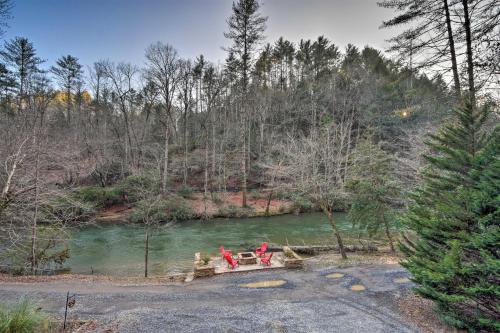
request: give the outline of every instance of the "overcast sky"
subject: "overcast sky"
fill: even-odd
[[[226,53],[220,48],[230,43],[222,36],[226,28],[226,20],[231,12],[231,0],[35,0],[14,0],[13,18],[4,39],[9,39],[15,36],[25,36],[33,42],[40,57],[47,60],[46,67],[52,65],[57,58],[63,55],[70,54],[79,58],[83,64],[88,65],[99,59],[109,59],[115,61],[125,61],[140,65],[144,64],[144,49],[153,42],[160,41],[173,45],[182,57],[191,58],[203,53],[207,59],[214,62],[223,61]],[[385,40],[395,32],[379,28],[382,20],[390,18],[392,14],[389,10],[377,7],[375,0],[264,0],[261,9],[262,14],[269,17],[266,32],[267,41],[274,42],[280,35],[296,43],[302,38],[314,39],[323,34],[343,49],[349,43],[362,47],[367,44],[382,49],[387,46]]]

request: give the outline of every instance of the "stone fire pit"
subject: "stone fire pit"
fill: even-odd
[[[241,265],[248,265],[257,264],[257,259],[256,255],[252,252],[241,252],[243,253],[238,253],[238,258],[240,266]]]

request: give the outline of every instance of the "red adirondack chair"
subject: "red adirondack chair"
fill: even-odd
[[[261,247],[257,249],[256,250],[255,252],[257,256],[261,257],[266,254],[265,253],[267,249],[267,242],[263,242],[265,243],[262,243]]]
[[[224,255],[224,258],[231,267],[231,269],[234,269],[237,265],[238,267],[239,263],[238,260],[233,258],[231,254],[227,251],[226,251]]]
[[[271,259],[273,255],[273,252],[269,253],[271,254],[265,255],[265,256],[261,258],[261,261],[260,259],[261,264],[266,264],[264,265],[270,266],[271,264]]]
[[[232,256],[232,252],[229,250],[225,250],[224,246],[222,244],[219,249],[222,257],[222,260],[227,252],[230,256]]]

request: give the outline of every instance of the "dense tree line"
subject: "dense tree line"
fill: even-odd
[[[349,216],[360,233],[371,234],[383,230],[395,250],[391,235],[396,216],[408,203],[406,194],[419,184],[422,176],[418,172],[425,163],[420,154],[435,148],[423,145],[426,134],[454,117],[450,110],[466,100],[474,111],[479,104],[493,104],[488,89],[496,84],[498,44],[493,35],[498,28],[498,12],[490,1],[439,2],[413,1],[386,1],[381,5],[402,10],[403,14],[383,24],[389,26],[418,21],[418,25],[393,39],[394,48],[402,57],[392,60],[380,51],[368,46],[361,49],[351,44],[342,50],[324,35],[312,40],[289,41],[283,38],[271,43],[264,42],[266,18],[260,14],[259,2],[253,0],[240,0],[234,3],[225,36],[230,44],[224,66],[214,65],[201,55],[195,59],[183,59],[173,46],[162,42],[153,43],[146,49],[144,67],[100,59],[85,70],[76,55],[65,55],[52,64],[45,64],[31,41],[21,36],[5,42],[0,54],[0,157],[3,167],[0,171],[0,212],[1,230],[11,253],[19,254],[16,266],[33,271],[62,262],[68,253],[57,245],[66,240],[63,229],[89,221],[96,209],[74,193],[75,188],[85,185],[107,188],[125,180],[136,190],[134,195],[126,191],[124,201],[137,203],[137,218],[149,228],[157,211],[164,209],[166,198],[187,187],[202,192],[206,201],[214,199],[214,194],[237,190],[242,192],[242,205],[246,207],[246,190],[258,188],[267,191],[269,200],[282,192],[298,194],[310,201],[327,215],[342,253],[346,257],[341,234],[332,213],[336,210],[350,210]],[[0,1],[0,19],[6,17],[9,4]],[[498,119],[494,113],[484,125],[489,130]],[[417,257],[422,245],[404,250]],[[484,178],[476,176],[477,187],[484,186]],[[479,165],[490,157],[480,157]],[[445,63],[448,69],[437,71]]]

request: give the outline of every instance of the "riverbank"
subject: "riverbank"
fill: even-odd
[[[263,194],[255,192],[247,197],[247,207],[242,207],[242,192],[236,192],[215,193],[206,197],[203,193],[196,192],[183,199],[190,211],[190,219],[230,218],[242,218],[251,217],[274,216],[296,213],[298,209],[291,200],[273,198],[269,201]],[[129,217],[134,211],[133,205],[121,203],[106,207],[99,211],[96,217],[96,223],[118,223],[128,221]]]
[[[0,273],[0,283],[30,284],[49,283],[65,283],[69,282],[88,283],[100,283],[125,286],[152,285],[182,285],[189,273],[166,274],[150,276],[146,278],[138,276],[123,276],[100,274],[71,274],[41,275],[25,275],[19,276],[2,273]],[[304,258],[304,270],[309,271],[316,269],[332,266],[343,267],[352,267],[366,265],[397,265],[403,258],[401,253],[392,253],[386,247],[376,252],[353,252],[348,254],[348,259],[344,259],[336,252],[330,252]]]

